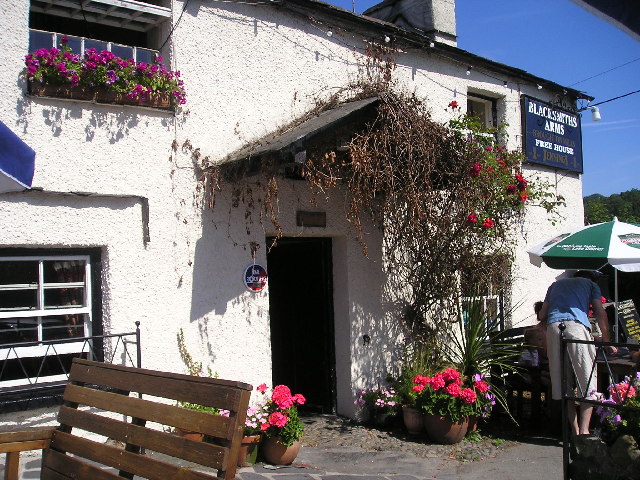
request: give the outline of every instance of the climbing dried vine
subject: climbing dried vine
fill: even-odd
[[[392,288],[406,292],[410,305],[405,312],[406,323],[423,342],[433,344],[444,327],[459,316],[459,299],[485,289],[489,284],[496,292],[506,288],[510,282],[508,268],[518,224],[521,220],[525,203],[537,200],[549,202],[546,190],[527,181],[520,170],[522,157],[518,152],[509,151],[496,140],[504,137],[504,129],[483,129],[478,122],[465,116],[457,116],[448,126],[434,122],[422,101],[413,95],[387,91],[377,93],[380,101],[376,117],[350,141],[347,155],[332,151],[309,159],[305,166],[305,177],[316,193],[326,194],[340,187],[347,193],[347,216],[366,254],[368,248],[363,225],[372,223],[383,230],[384,257]],[[456,115],[457,104],[453,102],[449,106]]]
[[[350,101],[376,97],[377,105],[372,116],[352,134],[346,149],[335,149],[327,142],[307,146],[307,158],[302,174],[312,192],[312,202],[320,196],[342,195],[346,200],[345,213],[366,256],[368,251],[366,227],[372,225],[383,232],[383,256],[389,279],[388,288],[405,302],[404,319],[407,326],[419,341],[433,346],[460,314],[460,298],[481,292],[489,286],[497,292],[510,284],[509,270],[512,252],[525,204],[535,202],[550,210],[563,201],[549,193],[546,184],[525,179],[521,171],[522,155],[505,147],[505,127],[485,129],[474,119],[460,114],[455,100],[448,105],[453,120],[448,124],[435,122],[421,99],[415,95],[400,92],[391,85],[391,73],[394,67],[392,51],[371,50],[367,67],[368,82],[350,88],[332,97],[316,110],[333,108],[346,96]],[[240,181],[234,184],[233,204],[246,208],[245,221],[251,223],[251,211],[259,211],[261,223],[267,217],[280,237],[283,233],[276,208],[279,189],[277,162],[264,161],[260,167],[266,182],[252,184]],[[208,168],[205,183],[209,192],[214,192],[221,178],[219,168]],[[254,202],[252,188],[260,185],[260,202]]]

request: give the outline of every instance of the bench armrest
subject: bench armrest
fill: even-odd
[[[0,432],[0,453],[16,452],[41,449],[48,447],[52,434],[55,429],[54,427],[33,427],[26,430],[20,430],[4,431]]]

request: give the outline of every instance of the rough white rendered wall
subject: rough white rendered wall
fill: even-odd
[[[175,33],[169,61],[186,82],[188,114],[177,115],[146,109],[24,97],[24,85],[16,79],[27,50],[27,0],[1,3],[0,25],[5,47],[0,54],[1,118],[37,152],[34,186],[53,191],[89,191],[105,195],[131,195],[149,198],[151,243],[143,246],[141,204],[133,198],[78,197],[41,193],[0,195],[1,247],[101,247],[103,254],[103,312],[105,327],[112,332],[131,331],[134,321],[141,321],[144,367],[184,372],[175,337],[182,327],[191,355],[222,376],[257,384],[271,379],[268,292],[250,293],[243,286],[241,272],[252,260],[243,245],[253,240],[262,244],[270,231],[255,226],[247,236],[241,209],[230,209],[228,190],[221,191],[214,212],[202,208],[191,156],[182,147],[186,141],[216,162],[237,148],[283,126],[364,73],[363,38],[338,29],[327,37],[327,27],[301,19],[273,6],[191,0]],[[327,228],[302,231],[294,224],[295,210],[302,205],[309,210],[304,186],[296,182],[282,183],[279,207],[286,234],[322,235],[333,238],[338,412],[352,416],[354,390],[377,383],[392,364],[396,339],[401,337],[384,293],[378,234],[374,230],[368,238],[372,259],[365,259],[344,218],[341,196],[317,207],[327,212]],[[468,86],[505,100],[500,114],[510,125],[512,148],[521,143],[518,85],[505,89],[501,81],[485,76],[465,76],[466,67],[421,50],[401,52],[394,74],[400,84],[426,100],[436,120],[446,122],[452,117],[445,107],[455,98],[464,107]],[[542,296],[554,273],[529,266],[524,249],[560,229],[547,225],[544,212],[532,207],[527,214],[526,234],[518,255],[514,300],[522,296],[526,307],[519,317],[525,321],[531,303]],[[564,175],[557,186],[568,202],[565,225],[582,222],[580,178]],[[173,7],[175,23],[184,3],[175,1]],[[265,248],[259,249],[256,262],[266,264]],[[366,347],[361,340],[366,333],[373,341]]]

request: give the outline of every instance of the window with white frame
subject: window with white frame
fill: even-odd
[[[0,360],[1,364],[0,387],[33,383],[35,378],[57,380],[61,373],[60,362],[69,363],[71,358],[84,350],[84,338],[92,334],[91,255],[44,255],[40,256],[0,256]],[[41,360],[50,356],[51,360]]]
[[[478,263],[478,268],[472,271],[465,271],[461,276],[461,287],[463,295],[461,299],[463,314],[474,309],[485,318],[489,329],[503,328],[504,313],[503,308],[504,296],[510,285],[510,274],[509,263],[501,255],[491,257],[484,257],[482,262]]]
[[[172,16],[167,0],[66,0],[62,2],[47,0],[31,0],[29,22],[30,29],[29,50],[32,52],[40,48],[60,47],[62,36],[68,37],[67,45],[76,53],[82,54],[86,49],[93,48],[99,51],[107,50],[124,59],[132,59],[149,63],[155,60],[163,32],[162,28]]]
[[[497,127],[497,99],[474,93],[468,93],[467,98],[467,115],[477,118],[482,125],[486,127]]]

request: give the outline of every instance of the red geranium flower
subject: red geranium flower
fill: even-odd
[[[272,394],[272,400],[279,407],[277,408],[286,409],[294,405],[294,401],[291,395],[291,391],[288,386],[283,385],[279,385],[274,388]]]
[[[487,383],[481,380],[476,382],[475,381],[474,386],[475,388],[482,393],[486,393],[489,389],[489,387]]]
[[[432,377],[429,383],[431,387],[435,390],[437,390],[444,387],[446,383],[443,377],[442,373],[438,373]]]
[[[609,386],[609,392],[613,401],[619,404],[625,401],[629,397],[634,397],[636,394],[636,389],[631,385],[625,382]]]
[[[283,414],[284,413],[278,412],[274,412],[270,414],[268,419],[270,423],[280,428],[284,427],[288,421],[288,417]]]
[[[461,377],[461,373],[456,370],[452,368],[446,368],[442,374],[442,375],[445,381],[452,381],[459,380]]]
[[[494,227],[495,225],[494,221],[490,218],[486,218],[483,222],[482,227],[486,229],[490,229]]]
[[[460,398],[462,398],[467,404],[471,404],[475,402],[477,400],[477,396],[475,392],[472,389],[468,388],[464,388],[460,393]]]
[[[461,390],[459,383],[455,382],[452,382],[445,387],[445,391],[450,395],[454,397],[456,397],[460,396]]]

